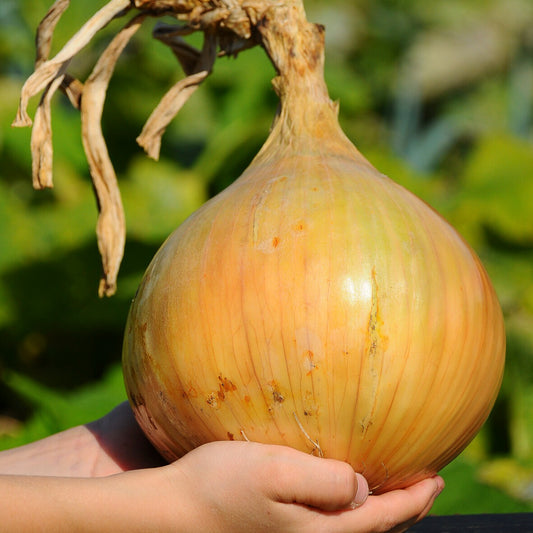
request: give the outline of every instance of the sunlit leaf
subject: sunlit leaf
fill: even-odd
[[[459,197],[461,204],[460,210],[465,226],[487,226],[503,240],[516,243],[533,244],[533,211],[532,207],[533,189],[533,145],[520,139],[502,136],[490,136],[480,141],[467,163],[462,177],[461,190]]]

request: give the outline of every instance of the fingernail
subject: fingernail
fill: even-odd
[[[354,509],[362,505],[366,500],[369,494],[369,488],[367,480],[360,474],[356,472],[357,487],[356,494],[353,500],[350,505],[350,508]]]
[[[445,483],[443,479],[439,476],[438,475],[435,479],[437,485],[435,493],[435,498],[438,497],[445,487]]]

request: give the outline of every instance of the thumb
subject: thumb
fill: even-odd
[[[285,454],[277,454],[271,478],[273,484],[271,488],[273,499],[283,503],[296,503],[317,508],[326,511],[332,511],[356,507],[362,505],[368,496],[369,488],[366,479],[360,474],[355,472],[349,464],[337,460],[321,458],[291,449],[287,449]]]

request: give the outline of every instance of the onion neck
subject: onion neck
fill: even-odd
[[[264,13],[261,22],[257,27],[261,42],[278,74],[273,81],[274,88],[280,99],[280,107],[270,135],[256,159],[261,160],[274,149],[280,149],[300,154],[325,153],[351,157],[362,157],[343,132],[338,122],[338,105],[330,99],[324,76],[324,27],[307,21],[301,0],[289,0],[280,5],[273,6]]]

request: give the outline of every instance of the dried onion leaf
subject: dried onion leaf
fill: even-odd
[[[49,188],[53,187],[52,173],[53,161],[52,131],[51,124],[51,98],[64,79],[64,74],[55,78],[48,84],[37,108],[31,138],[32,168],[32,174],[33,188],[38,189]],[[39,67],[43,63],[48,60],[52,43],[53,33],[58,22],[64,12],[69,6],[71,0],[56,0],[39,25],[36,34],[36,51],[35,68]]]
[[[216,0],[208,2],[204,0],[111,0],[91,17],[70,39],[54,57],[49,59],[54,31],[62,15],[70,5],[70,0],[55,0],[37,29],[35,69],[22,88],[16,117],[12,125],[17,127],[33,125],[27,111],[29,99],[43,91],[35,114],[31,142],[33,183],[35,188],[52,187],[53,147],[52,143],[51,100],[58,88],[65,93],[74,107],[81,110],[83,143],[89,164],[100,213],[97,225],[97,236],[104,272],[99,291],[100,295],[112,295],[115,291],[117,274],[124,250],[125,238],[124,214],[116,177],[102,133],[100,123],[106,90],[117,59],[129,39],[145,16],[161,16],[172,14],[185,24],[154,30],[154,37],[169,45],[183,67],[186,77],[169,90],[148,120],[138,140],[152,158],[158,159],[162,135],[171,120],[204,79],[210,74],[216,57],[216,47],[220,45],[222,55],[230,55],[259,43],[252,40],[250,22],[257,20],[257,7],[253,0]],[[71,59],[103,28],[114,18],[124,15],[132,8],[141,9],[141,14],[130,22],[112,42],[97,63],[86,86],[66,72]],[[199,31],[204,31],[204,46],[201,52],[186,44],[179,36]]]
[[[57,76],[48,86],[42,96],[35,114],[31,137],[32,169],[33,188],[37,189],[52,188],[53,184],[52,174],[53,162],[52,132],[51,123],[51,100],[54,93],[61,84],[63,80],[64,76]]]
[[[212,34],[206,34],[203,48],[194,65],[191,61],[191,47],[182,41],[179,36],[169,37],[162,41],[171,46],[188,76],[175,84],[164,96],[150,116],[137,139],[138,143],[152,159],[158,160],[160,151],[161,138],[169,124],[189,98],[196,90],[201,83],[211,72],[216,56],[216,37]],[[183,46],[184,59],[180,59],[180,52]]]
[[[85,84],[81,104],[82,138],[85,151],[88,161],[98,203],[99,213],[96,230],[99,250],[102,257],[103,275],[99,287],[99,296],[111,296],[116,290],[116,281],[121,260],[123,256],[125,241],[125,220],[120,193],[115,172],[108,153],[101,127],[101,120],[107,88],[117,60],[128,42],[138,29],[147,15],[141,14],[131,20],[114,38],[102,54]]]
[[[170,47],[173,53],[178,60],[186,75],[193,73],[200,55],[200,51],[196,48],[188,44],[185,40],[181,39],[182,36],[189,35],[195,31],[188,26],[178,26],[163,24],[157,24],[152,33],[153,37]]]
[[[58,22],[64,12],[70,6],[70,0],[56,0],[40,23],[36,33],[36,56],[35,65],[36,67],[48,59],[50,53],[53,33]]]
[[[53,182],[52,173],[53,167],[53,151],[51,117],[51,100],[58,87],[67,95],[74,108],[79,109],[83,90],[83,84],[67,74],[63,74],[56,77],[46,88],[42,96],[34,117],[31,139],[32,167],[32,175],[33,185],[34,189],[53,188]]]
[[[27,112],[27,108],[29,100],[44,89],[54,79],[59,75],[62,69],[72,58],[78,52],[87,44],[98,31],[104,27],[114,18],[130,7],[130,0],[112,0],[103,7],[88,21],[82,27],[65,45],[55,57],[41,63],[27,80],[22,88],[19,107],[13,126],[20,127],[31,126],[32,122]]]
[[[67,96],[73,107],[79,110],[81,105],[81,99],[83,91],[83,83],[75,78],[66,73],[61,84],[61,89],[63,93]]]
[[[35,68],[43,63],[49,58],[54,30],[61,17],[64,12],[70,5],[70,0],[56,0],[39,25],[36,34],[36,53]],[[79,110],[80,104],[81,94],[83,90],[83,84],[78,80],[66,73],[65,72],[60,88],[67,96],[72,105]]]

